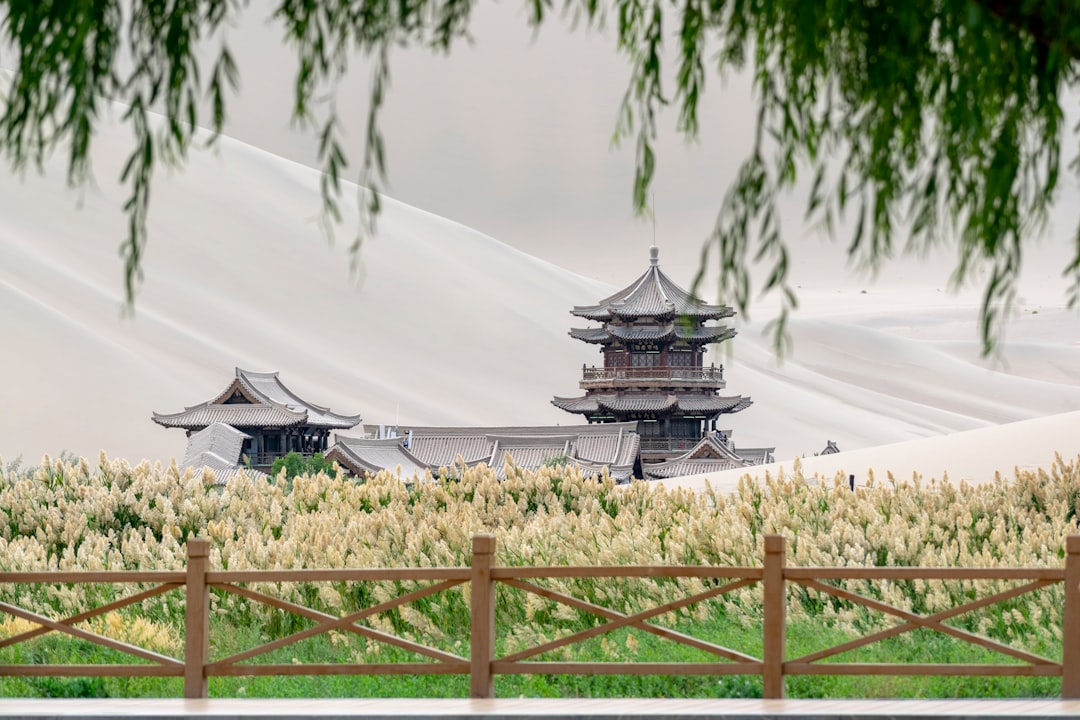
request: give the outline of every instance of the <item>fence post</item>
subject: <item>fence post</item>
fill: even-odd
[[[208,681],[204,671],[209,657],[209,588],[206,583],[206,574],[209,568],[209,540],[198,538],[188,538],[187,545],[186,604],[185,621],[186,644],[185,651],[184,697],[189,699],[208,698]]]
[[[786,593],[784,575],[785,551],[785,538],[781,535],[766,535],[764,539],[764,560],[763,583],[764,605],[763,653],[763,698],[776,699],[784,697],[784,681],[783,668],[786,640]]]
[[[1062,693],[1062,698],[1075,699],[1080,698],[1080,534],[1066,537],[1066,553],[1064,585],[1065,589],[1063,628]]]
[[[491,666],[494,655],[495,627],[495,587],[490,575],[496,547],[496,536],[488,534],[478,534],[473,537],[472,553],[471,600],[471,643],[470,698],[494,698],[494,681]]]

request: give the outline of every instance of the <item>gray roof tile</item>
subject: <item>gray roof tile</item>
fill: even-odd
[[[248,435],[226,424],[214,423],[190,436],[184,458],[179,466],[182,470],[191,469],[197,472],[206,467],[214,471],[216,484],[223,487],[241,471],[254,475],[263,475],[264,473],[241,467],[241,452],[243,443]]]
[[[635,422],[561,426],[491,427],[398,427],[400,437],[388,440],[368,440],[366,445],[357,441],[339,437],[348,447],[373,465],[383,462],[396,462],[395,458],[384,460],[376,459],[375,448],[398,445],[411,437],[408,452],[416,461],[433,469],[453,465],[460,456],[469,465],[482,462],[491,465],[501,477],[505,477],[505,459],[508,452],[518,467],[535,470],[551,459],[565,455],[569,456],[569,464],[578,466],[588,474],[598,473],[606,466],[615,479],[627,479],[631,474],[639,443]]]
[[[307,417],[306,413],[293,411],[276,405],[206,404],[187,408],[182,412],[171,414],[153,413],[153,421],[166,427],[177,427],[193,429],[203,429],[215,424],[223,424],[235,427],[286,427],[303,424]]]
[[[236,368],[236,378],[214,398],[198,405],[187,407],[184,411],[170,414],[153,413],[153,420],[166,427],[180,427],[188,429],[201,429],[218,422],[238,427],[284,427],[300,425],[329,429],[348,429],[360,422],[360,415],[339,415],[326,408],[302,400],[281,383],[277,373],[256,373]],[[232,403],[227,401],[237,393],[247,402]]]
[[[337,435],[335,444],[326,454],[327,460],[335,460],[355,473],[365,472],[376,473],[384,469],[399,473],[402,478],[423,477],[430,466],[417,458],[402,445],[402,438],[378,439],[354,438]]]
[[[631,285],[593,305],[576,307],[571,311],[575,315],[588,319],[602,321],[618,318],[630,319],[641,317],[671,318],[678,316],[687,316],[703,320],[724,318],[734,314],[729,306],[704,304],[672,281],[659,269],[657,249],[650,248],[651,257],[650,268]]]
[[[665,412],[678,410],[684,412],[709,414],[739,412],[752,404],[752,399],[740,396],[690,395],[683,394],[651,395],[623,395],[595,393],[575,398],[556,397],[551,401],[555,406],[567,411],[582,414],[598,413],[602,410],[616,412]]]
[[[748,467],[769,461],[772,456],[772,448],[758,448],[738,450],[728,441],[711,432],[705,436],[691,449],[679,456],[659,463],[648,463],[643,465],[642,470],[647,479],[669,478],[728,470],[741,467]]]

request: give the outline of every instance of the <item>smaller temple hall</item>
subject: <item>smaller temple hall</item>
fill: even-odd
[[[189,446],[184,465],[189,458],[196,461],[203,447],[229,447],[228,456],[222,460],[239,465],[244,456],[256,470],[269,470],[275,459],[294,451],[306,455],[328,451],[331,432],[355,427],[360,421],[360,415],[342,415],[300,398],[282,383],[277,372],[259,373],[236,368],[235,377],[224,390],[210,400],[171,414],[153,413],[153,421],[167,428],[182,428],[187,431]]]

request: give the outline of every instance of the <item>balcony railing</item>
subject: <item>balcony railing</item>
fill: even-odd
[[[700,438],[696,439],[690,438],[654,438],[642,437],[640,440],[640,452],[644,454],[667,453],[683,453],[692,449],[700,442]]]
[[[707,367],[662,366],[642,367],[583,367],[583,381],[648,380],[664,380],[717,382],[723,380],[723,367],[714,365]]]

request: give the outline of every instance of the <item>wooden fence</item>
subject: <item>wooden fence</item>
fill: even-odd
[[[471,567],[394,569],[210,571],[208,540],[190,539],[186,572],[0,572],[0,583],[65,583],[156,584],[152,588],[60,620],[2,602],[0,612],[24,619],[40,627],[0,640],[0,649],[55,631],[130,655],[145,664],[57,665],[0,664],[0,676],[140,676],[183,677],[185,698],[207,698],[209,677],[268,675],[390,674],[469,674],[471,697],[495,697],[494,676],[508,674],[761,675],[765,698],[783,698],[785,675],[909,675],[1060,676],[1062,697],[1080,699],[1080,536],[1067,537],[1065,568],[886,568],[882,567],[798,568],[785,564],[785,539],[778,535],[765,536],[763,567],[677,566],[577,567],[501,567],[494,565],[495,537],[480,534],[473,539]],[[1064,582],[1063,653],[1059,662],[944,624],[950,619],[1060,582]],[[900,618],[900,625],[800,657],[786,657],[787,585],[795,584]],[[756,583],[763,584],[763,650],[761,659],[653,624],[648,620]],[[471,584],[470,654],[467,658],[363,625],[359,621],[463,584]],[[514,588],[604,619],[604,623],[552,641],[500,656],[496,654],[496,585]],[[233,594],[315,621],[314,626],[225,658],[210,659],[210,588]],[[185,658],[170,657],[75,627],[82,622],[181,588],[185,599]],[[725,581],[720,585],[630,616],[533,583],[544,578],[692,578]],[[1014,580],[1023,584],[933,615],[920,615],[824,582],[832,580]],[[919,628],[933,630],[1013,659],[1017,664],[886,664],[819,662],[827,658]],[[714,655],[715,662],[555,662],[530,659],[623,628],[633,628]],[[251,590],[248,583],[331,582],[374,582],[378,581],[422,581],[430,585],[339,617]],[[427,661],[398,663],[281,664],[245,662],[298,641],[332,631],[350,633],[413,652]]]

